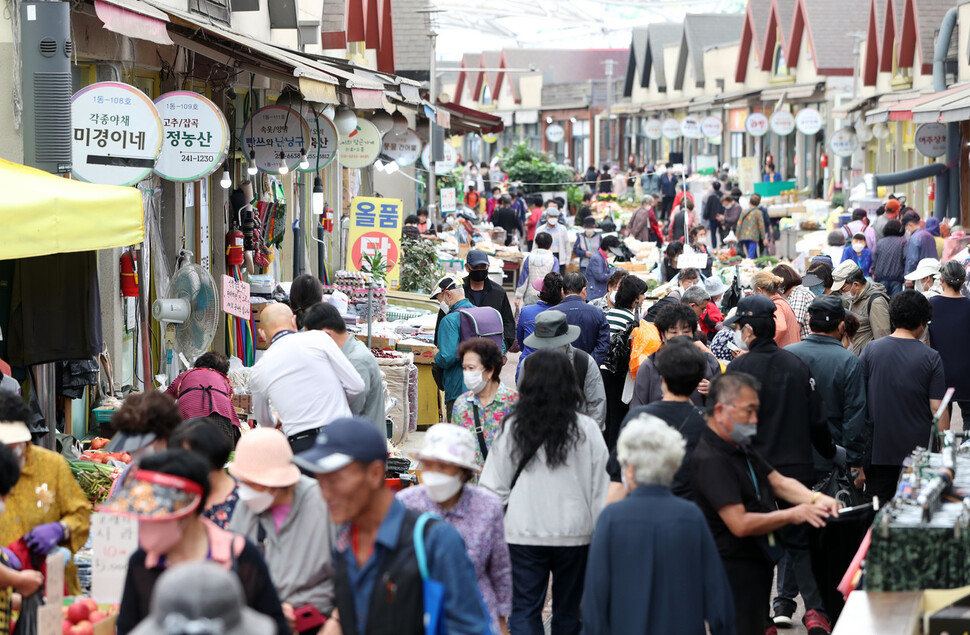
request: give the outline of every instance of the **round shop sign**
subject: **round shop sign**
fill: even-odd
[[[703,135],[701,131],[701,123],[696,116],[686,116],[681,122],[681,132],[685,138],[698,139],[702,137]]]
[[[365,168],[374,163],[382,150],[382,136],[378,128],[372,122],[359,118],[355,130],[345,137],[340,139],[339,148],[341,164],[347,168]]]
[[[315,172],[328,166],[337,155],[339,144],[339,135],[332,121],[320,113],[315,113],[307,108],[302,114],[307,124],[309,131],[309,145],[306,149],[309,166],[306,170],[299,169],[304,172]]]
[[[484,141],[489,144],[494,144],[498,139],[498,135],[493,133],[488,133],[481,136]]]
[[[560,143],[565,137],[565,129],[559,124],[553,123],[546,127],[545,135],[547,140],[552,143]]]
[[[243,134],[243,145],[247,158],[254,152],[256,167],[265,172],[277,174],[284,163],[289,171],[295,169],[301,161],[301,150],[308,150],[311,137],[307,123],[298,112],[282,106],[267,106],[256,111],[244,125]]]
[[[669,118],[662,122],[662,136],[669,140],[674,140],[680,137],[682,133],[680,122],[677,119]]]
[[[859,142],[855,132],[852,128],[847,127],[837,131],[831,136],[829,145],[833,153],[841,157],[849,157],[859,148]]]
[[[401,167],[406,167],[414,164],[417,160],[421,153],[421,143],[419,138],[415,132],[411,129],[407,129],[402,133],[397,133],[392,130],[384,136],[383,143],[383,151],[384,155],[392,159]]]
[[[795,117],[795,125],[799,132],[806,135],[814,135],[822,128],[822,119],[820,114],[815,108],[802,108]]]
[[[939,157],[946,153],[947,147],[947,130],[945,125],[941,123],[925,123],[917,129],[914,137],[916,148],[923,155],[929,157]]]
[[[352,260],[357,271],[362,269],[362,256],[370,256],[379,253],[383,256],[388,265],[388,272],[395,266],[399,258],[398,244],[386,234],[378,231],[372,231],[363,234],[357,238],[351,248]]]
[[[772,114],[769,124],[772,132],[780,136],[786,136],[791,134],[795,129],[796,124],[794,116],[788,111],[779,110]]]
[[[701,130],[704,137],[711,138],[718,138],[722,135],[723,129],[723,123],[720,117],[714,116],[712,115],[705,118],[701,123]]]
[[[436,162],[436,172],[440,174],[446,172],[450,172],[457,165],[458,159],[456,150],[449,144],[445,143],[443,146],[443,158]],[[425,145],[421,153],[422,164],[426,169],[430,169],[431,158],[431,143]]]
[[[748,133],[753,136],[758,137],[764,136],[768,132],[769,124],[767,117],[761,113],[751,113],[747,118],[745,122],[745,128]]]
[[[663,124],[659,119],[651,118],[646,121],[644,125],[644,133],[650,140],[659,140],[663,135]]]
[[[155,173],[163,179],[180,182],[195,181],[208,176],[217,170],[225,160],[229,139],[228,124],[224,115],[212,101],[197,93],[186,91],[177,91],[164,94],[154,102],[162,122],[164,138],[159,156],[154,168]]]
[[[100,82],[82,89],[73,95],[71,113],[73,130],[72,153],[72,173],[75,178],[92,183],[126,186],[137,184],[151,173],[161,150],[163,134],[162,123],[155,105],[143,92],[127,84],[111,82]]]

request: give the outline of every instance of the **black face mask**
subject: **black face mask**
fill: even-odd
[[[471,270],[469,274],[470,279],[475,282],[482,282],[488,278],[488,270]]]

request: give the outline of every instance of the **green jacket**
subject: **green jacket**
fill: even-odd
[[[452,401],[467,390],[463,382],[463,371],[461,362],[458,357],[458,349],[460,342],[460,315],[458,310],[462,308],[473,308],[474,306],[467,298],[463,298],[452,306],[448,314],[440,321],[436,338],[439,351],[434,358],[434,362],[443,372],[443,381],[445,389],[445,401]]]

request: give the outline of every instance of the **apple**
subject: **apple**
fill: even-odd
[[[62,635],[70,635],[74,626],[72,622],[66,619],[62,621]]]
[[[87,605],[82,602],[72,604],[68,609],[68,619],[76,625],[88,618],[90,611]]]
[[[88,607],[89,613],[94,612],[98,610],[98,605],[96,601],[92,598],[85,598],[81,600],[84,605]]]
[[[67,606],[63,606],[61,607],[62,611],[62,617],[66,620],[68,616],[68,608]]]
[[[106,615],[99,610],[94,610],[89,614],[88,619],[92,624],[96,624],[106,618]]]
[[[86,620],[83,620],[73,626],[71,631],[71,635],[93,635],[93,627],[92,623]]]

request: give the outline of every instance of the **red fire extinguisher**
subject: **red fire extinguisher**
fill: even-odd
[[[935,201],[935,181],[930,181],[928,185],[928,201]]]
[[[827,154],[821,154],[820,157],[820,165],[823,169],[828,167],[828,159]]]
[[[226,260],[227,266],[233,266],[242,265],[244,261],[244,233],[238,228],[233,228],[226,234]]]
[[[324,209],[324,213],[321,217],[320,221],[325,231],[329,232],[333,232],[334,216],[334,211],[331,207],[327,206]]]
[[[127,250],[121,257],[120,263],[121,275],[121,291],[123,297],[139,297],[138,278],[136,270],[136,256],[134,250]]]

